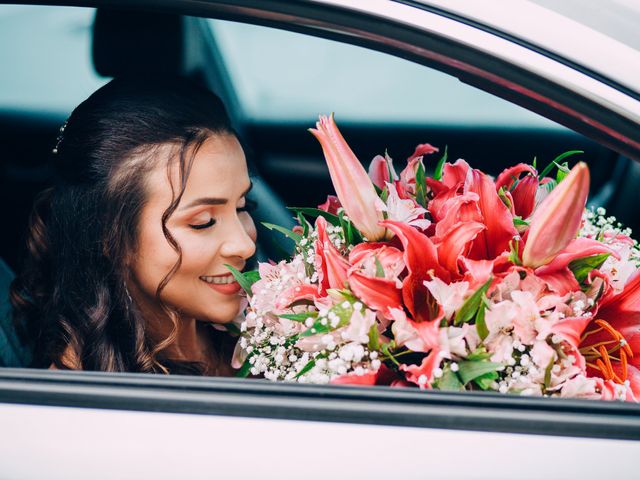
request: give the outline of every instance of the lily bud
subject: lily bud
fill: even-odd
[[[321,116],[316,124],[316,129],[308,129],[319,141],[323,150],[331,178],[339,200],[347,215],[357,229],[370,241],[382,240],[385,235],[385,228],[377,224],[383,219],[382,213],[375,208],[376,200],[379,198],[371,181],[366,171],[346,142],[337,127],[332,114],[330,117]]]
[[[534,212],[531,218],[522,257],[523,265],[530,267],[537,267],[547,264],[571,242],[576,237],[579,230],[588,195],[590,178],[588,167],[584,162],[579,162],[571,171],[542,202]]]

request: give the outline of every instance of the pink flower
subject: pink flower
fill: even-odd
[[[398,177],[393,166],[393,160],[387,155],[383,156],[377,155],[370,164],[368,173],[374,185],[383,190],[386,183],[395,181]]]
[[[319,209],[332,214],[337,215],[338,210],[341,206],[340,202],[336,196],[332,195],[328,195],[326,201],[322,204],[318,205]]]
[[[381,311],[385,316],[389,317],[389,308],[401,308],[402,302],[402,283],[399,279],[399,275],[404,269],[403,253],[399,250],[386,244],[373,243],[362,243],[353,248],[349,256],[350,267],[347,273],[349,288],[372,309]],[[382,267],[382,272],[378,272],[378,267]]]
[[[522,255],[523,264],[532,267],[538,267],[549,263],[556,255],[567,247],[572,240],[577,236],[586,202],[589,188],[589,170],[585,163],[579,162],[571,171],[540,204],[531,217],[530,225],[526,235],[525,245]]]
[[[379,197],[376,202],[376,209],[387,213],[387,219],[405,223],[409,225],[414,226],[423,230],[427,229],[431,223],[425,216],[427,210],[421,207],[412,199],[400,199],[397,189],[396,184],[386,183],[388,194],[386,203],[382,201]]]
[[[441,364],[441,358],[439,349],[435,346],[427,356],[425,356],[420,365],[413,365],[401,364],[399,369],[406,373],[406,380],[417,385],[422,389],[431,388],[434,378],[434,370]]]
[[[439,265],[437,250],[429,238],[411,226],[390,220],[380,223],[393,231],[403,244],[403,258],[408,270],[408,274],[403,281],[402,292],[404,305],[410,314],[415,327],[420,331],[420,336],[429,345],[437,345],[438,326],[439,322],[443,317],[444,313],[425,286],[424,281],[432,279],[434,276],[449,281],[449,273]]]
[[[563,295],[571,291],[577,291],[581,288],[574,275],[569,268],[569,264],[574,260],[599,254],[608,253],[618,256],[610,248],[598,241],[586,238],[578,238],[573,240],[548,263],[540,267],[535,270],[536,275],[547,283],[550,287],[561,295]]]
[[[341,289],[345,287],[345,283],[347,279],[347,271],[349,267],[349,263],[340,253],[330,240],[326,230],[327,228],[327,222],[324,217],[320,216],[316,218],[316,228],[318,235],[315,245],[315,254],[316,270],[321,288],[321,294],[330,288]]]
[[[395,386],[404,385],[402,381],[397,374],[383,364],[381,364],[377,371],[368,371],[361,375],[357,375],[356,373],[350,373],[333,378],[330,383],[339,385],[370,386],[376,385]]]
[[[444,318],[448,319],[452,318],[453,314],[463,305],[466,296],[469,289],[469,284],[466,282],[460,282],[448,284],[436,277],[431,280],[423,282],[424,284],[429,290],[437,302],[442,307],[444,314]]]
[[[358,230],[364,234],[368,239],[374,241],[384,238],[386,230],[377,223],[384,218],[373,206],[378,196],[366,171],[354,154],[342,136],[335,123],[333,115],[329,117],[320,116],[315,129],[308,130],[319,140],[323,150],[331,178],[339,200],[349,218]]]

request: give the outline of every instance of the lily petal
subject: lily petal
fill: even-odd
[[[570,172],[541,203],[533,213],[522,256],[523,265],[531,267],[537,267],[547,264],[575,238],[579,229],[588,194],[590,177],[588,167],[584,162],[580,162]]]
[[[385,229],[378,225],[378,221],[383,219],[383,214],[372,207],[378,196],[366,171],[346,142],[337,127],[332,114],[329,118],[321,115],[315,129],[308,129],[318,140],[322,147],[333,184],[341,204],[356,228],[366,236],[368,240],[376,241],[383,238],[385,234]]]

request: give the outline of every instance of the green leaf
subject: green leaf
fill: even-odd
[[[427,204],[426,197],[426,176],[424,166],[422,160],[418,160],[418,166],[416,172],[416,200],[422,207],[426,208]]]
[[[307,318],[317,318],[318,312],[312,312],[306,312],[295,314],[281,314],[277,315],[278,317],[298,322],[303,323],[305,322]]]
[[[568,164],[569,163],[565,162],[561,164],[556,164],[558,168],[558,170],[556,176],[556,181],[559,183],[567,176],[570,171],[569,167],[568,169]]]
[[[368,347],[370,351],[376,351],[380,350],[380,339],[379,332],[376,324],[371,326],[369,333],[369,338]]]
[[[303,212],[296,212],[299,224],[303,227],[303,237],[307,237],[309,232],[309,224],[304,217],[305,216],[301,213]]]
[[[487,307],[485,302],[483,300],[477,312],[475,323],[477,332],[481,340],[485,340],[488,337],[489,333],[485,320],[485,312]],[[486,295],[483,295],[485,299],[486,299]]]
[[[464,386],[460,380],[457,374],[451,370],[449,366],[444,368],[442,377],[437,380],[437,385],[440,390],[451,391],[459,391],[464,390]]]
[[[570,150],[559,155],[551,162],[547,165],[543,171],[539,175],[539,180],[543,179],[548,173],[550,173],[553,168],[558,165],[558,163],[572,155],[578,154],[582,154],[585,152],[581,150]]]
[[[387,187],[386,184],[384,188],[381,192],[380,195],[379,195],[382,201],[386,203],[387,201],[389,192]]]
[[[502,202],[510,209],[511,209],[512,205],[511,200],[507,196],[504,190],[504,187],[500,187],[498,191],[498,195]]]
[[[454,324],[457,325],[471,321],[475,316],[482,301],[482,297],[487,291],[492,281],[492,277],[490,277],[474,294],[465,301],[460,309],[456,313],[454,320]]]
[[[437,163],[433,177],[436,180],[441,180],[442,178],[444,166],[445,162],[446,163],[448,155],[448,146],[445,146],[444,154],[443,155]]]
[[[299,334],[299,337],[303,338],[318,334],[323,334],[344,326],[349,324],[354,310],[352,301],[347,300],[348,305],[347,307],[343,306],[343,302],[336,304],[329,310],[328,314],[334,313],[338,316],[339,320],[336,326],[332,327],[328,318],[328,316],[316,318],[315,322],[311,327]]]
[[[234,267],[228,264],[223,265],[228,268],[236,280],[243,289],[247,294],[248,296],[252,296],[252,292],[251,288],[254,283],[260,279],[260,273],[256,270],[243,273],[238,270]]]
[[[570,262],[568,267],[572,272],[579,283],[583,283],[587,278],[589,274],[592,270],[600,268],[610,255],[610,253],[603,253],[577,259]]]
[[[523,220],[520,216],[514,216],[513,219],[514,226],[517,228],[518,227],[528,227],[530,224],[531,223],[527,220]]]
[[[346,244],[351,246],[352,242],[352,229],[349,221],[345,220],[344,217],[345,215],[344,210],[341,210],[338,215],[339,220],[341,229],[342,229]]]
[[[301,369],[295,377],[296,379],[300,377],[312,369],[316,364],[316,363],[315,359],[312,359]]]
[[[484,390],[488,390],[496,379],[500,378],[497,372],[493,371],[480,376],[475,378],[473,381],[480,389]]]
[[[532,167],[537,170],[537,156],[534,156],[532,163]]]
[[[265,222],[261,222],[263,226],[271,230],[275,230],[281,233],[290,238],[297,244],[298,244],[302,238],[300,234],[294,232],[281,226]]]
[[[287,209],[291,210],[297,213],[299,212],[312,218],[315,218],[319,216],[323,217],[330,223],[334,226],[339,226],[340,224],[339,220],[337,215],[315,208],[297,207],[287,207]]]
[[[464,385],[475,379],[491,372],[494,372],[502,368],[502,364],[488,361],[462,361],[458,363],[459,369],[458,374]]]
[[[240,368],[235,374],[235,376],[241,378],[245,378],[249,375],[252,365],[249,361],[251,357],[251,355],[249,355],[245,360]]]
[[[550,386],[552,370],[553,366],[555,362],[555,358],[552,357],[550,361],[545,370],[543,384],[545,391]]]
[[[509,255],[508,260],[515,265],[522,265],[522,261],[519,256],[519,241],[517,240],[510,240],[509,243],[510,252]]]
[[[473,352],[467,356],[466,360],[471,361],[481,361],[486,360],[491,357],[491,353],[487,352],[486,347],[482,345],[481,345]]]
[[[391,341],[392,342],[385,343],[381,345],[381,349],[384,355],[393,362],[396,366],[400,366],[400,364],[396,359],[391,351],[395,346],[395,342]]]

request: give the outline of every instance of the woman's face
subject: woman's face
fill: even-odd
[[[182,317],[220,324],[229,322],[237,316],[241,308],[240,288],[224,265],[229,264],[241,271],[244,267],[246,260],[255,253],[256,228],[248,212],[242,210],[246,204],[245,196],[251,186],[243,151],[236,137],[230,134],[210,135],[196,153],[181,201],[167,222],[167,227],[182,250],[182,261],[180,267],[162,291],[161,298],[167,305],[177,310]],[[142,295],[145,305],[155,305],[156,288],[178,260],[178,255],[167,240],[162,230],[162,215],[172,201],[172,190],[165,163],[160,161],[147,177],[146,188],[147,201],[141,213],[138,235],[138,247],[131,264],[136,295]],[[178,162],[173,159],[170,164],[171,181],[177,193],[179,189],[179,175]]]

